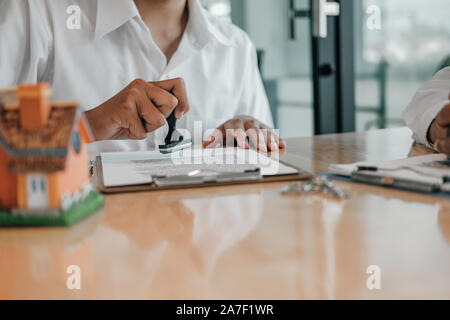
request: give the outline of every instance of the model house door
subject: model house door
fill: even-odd
[[[27,181],[28,209],[44,209],[48,208],[49,203],[48,198],[48,186],[47,179],[44,175],[34,174],[28,176]]]

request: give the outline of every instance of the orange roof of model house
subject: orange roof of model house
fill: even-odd
[[[38,84],[36,85],[21,85],[17,90],[18,105],[2,106],[0,100],[0,174],[4,183],[2,189],[0,185],[0,208],[25,208],[30,207],[23,198],[26,197],[27,179],[32,174],[43,174],[53,192],[49,195],[52,208],[57,209],[64,192],[75,192],[87,179],[87,152],[83,142],[91,142],[89,133],[77,110],[77,103],[49,103],[50,89],[48,84]],[[78,175],[85,178],[79,179]]]
[[[5,111],[0,117],[0,142],[7,153],[12,156],[9,165],[10,171],[16,173],[21,173],[31,171],[52,172],[64,169],[65,161],[73,127],[75,123],[77,105],[67,105],[66,107],[60,108],[52,108],[49,118],[48,125],[38,132],[21,130],[19,123],[19,110],[13,110]]]
[[[21,123],[21,108],[5,108],[0,114],[0,144],[11,157],[9,164],[10,171],[14,173],[22,173],[31,171],[48,172],[52,172],[64,169],[68,149],[77,116],[78,104],[73,102],[57,104],[53,106],[47,106],[48,110],[43,112],[39,111],[35,113],[30,112],[27,114],[28,118],[38,118],[35,123],[42,121],[40,128],[35,126],[34,129],[25,129]],[[19,98],[20,92],[24,88],[29,88],[30,84],[19,88]],[[39,87],[45,87],[44,84],[39,84]]]

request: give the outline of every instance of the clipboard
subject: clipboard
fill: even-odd
[[[282,163],[297,170],[297,173],[293,174],[266,176],[261,175],[260,173],[255,171],[236,174],[220,175],[218,179],[206,179],[203,181],[193,181],[182,183],[157,183],[153,182],[146,184],[106,187],[103,182],[103,176],[102,161],[100,156],[97,156],[95,161],[91,167],[92,181],[99,191],[106,194],[121,193],[148,191],[169,190],[191,188],[198,188],[218,186],[225,186],[249,184],[277,182],[289,182],[312,179],[313,175],[312,174],[298,167],[279,161]],[[158,181],[158,177],[155,177],[155,181]]]
[[[347,181],[403,190],[421,193],[431,194],[442,193],[450,193],[450,161],[447,155],[443,154],[429,154],[425,155],[412,157],[401,159],[386,161],[370,162],[368,161],[349,164],[334,164],[329,166],[329,173],[336,177],[344,177]]]

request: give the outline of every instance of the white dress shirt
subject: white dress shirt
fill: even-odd
[[[419,89],[403,113],[404,119],[407,125],[413,132],[413,138],[419,143],[432,148],[427,138],[428,130],[432,122],[444,106],[449,103],[450,83],[450,67],[447,67],[436,74],[434,78]]]
[[[257,66],[256,50],[246,34],[235,26],[212,16],[202,7],[198,0],[189,0],[190,17],[178,49],[168,63],[164,54],[153,40],[151,32],[141,18],[133,0],[0,0],[0,86],[10,86],[25,82],[45,81],[51,83],[54,100],[76,100],[86,110],[96,107],[115,95],[133,80],[139,77],[148,81],[156,81],[179,77],[185,78],[191,111],[176,126],[192,130],[194,120],[203,120],[203,131],[215,128],[225,121],[239,115],[253,116],[269,126],[273,125],[268,102]],[[167,132],[167,125],[148,135],[145,141],[111,141],[97,142],[90,146],[91,152],[119,150],[133,150],[146,149],[162,142]],[[80,11],[79,28],[74,28],[73,5]]]

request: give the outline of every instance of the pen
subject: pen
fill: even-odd
[[[436,184],[432,183],[428,183],[415,181],[406,179],[393,178],[388,176],[377,176],[366,174],[362,172],[354,172],[351,176],[351,180],[365,183],[383,186],[388,186],[408,190],[422,192],[430,193],[435,192],[440,190],[440,186]]]
[[[358,166],[357,169],[357,171],[370,171],[374,172],[378,171],[378,168],[374,166]]]
[[[360,173],[365,171],[368,172],[372,172],[385,171],[394,172],[400,170],[408,170],[420,175],[425,176],[433,176],[437,178],[441,178],[443,183],[447,183],[450,182],[450,176],[446,175],[439,175],[437,176],[430,173],[420,171],[420,170],[410,167],[406,166],[402,166],[397,168],[379,168],[375,166],[357,166],[357,170],[354,172],[358,172]]]

